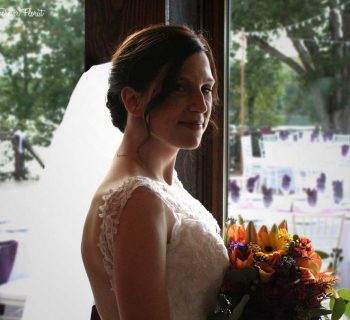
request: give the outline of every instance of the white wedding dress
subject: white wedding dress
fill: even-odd
[[[117,233],[119,220],[122,210],[135,189],[141,186],[149,188],[153,192],[167,205],[174,215],[176,222],[173,228],[170,242],[167,247],[167,256],[166,261],[168,294],[172,320],[205,320],[207,316],[215,307],[217,294],[223,279],[224,274],[228,266],[228,256],[220,234],[217,222],[198,200],[194,199],[183,187],[175,172],[174,182],[171,186],[165,183],[159,182],[146,177],[131,177],[125,180],[123,184],[114,190],[110,190],[108,194],[104,196],[104,204],[99,208],[102,221],[99,246],[104,257],[104,266],[111,280],[113,267],[112,252],[112,242],[113,234]]]

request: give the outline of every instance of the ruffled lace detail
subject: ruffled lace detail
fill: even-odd
[[[132,193],[140,186],[145,186],[157,195],[171,211],[176,219],[171,236],[171,240],[167,247],[167,254],[166,261],[169,302],[172,320],[204,320],[215,305],[217,293],[222,281],[225,271],[228,266],[228,258],[225,246],[219,233],[220,229],[216,221],[200,202],[192,197],[184,188],[175,174],[174,182],[172,186],[144,177],[130,177],[118,188],[110,191],[103,197],[104,203],[99,208],[99,215],[102,219],[100,239],[98,244],[102,253],[106,271],[110,277],[112,289],[112,275],[114,266],[112,257],[113,247],[113,237],[117,233],[121,213]]]
[[[103,261],[105,269],[109,276],[112,284],[112,275],[114,266],[113,259],[113,237],[117,234],[121,213],[127,202],[131,197],[134,191],[139,187],[146,187],[155,193],[168,207],[173,212],[177,212],[177,205],[171,201],[165,192],[166,188],[165,184],[153,180],[146,177],[138,177],[130,177],[123,182],[121,186],[116,189],[110,189],[108,194],[101,196],[104,202],[103,205],[99,206],[99,217],[102,218],[101,231],[98,245],[103,256]]]

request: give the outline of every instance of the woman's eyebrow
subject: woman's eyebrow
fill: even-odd
[[[186,76],[181,76],[177,79],[180,81],[182,81],[191,82],[191,78]],[[211,77],[210,76],[203,81],[205,82],[209,82],[213,84],[215,83],[215,80]]]

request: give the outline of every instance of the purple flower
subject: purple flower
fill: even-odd
[[[326,178],[326,177],[325,173],[321,173],[319,177],[317,178],[316,185],[317,191],[322,192],[325,190]]]
[[[267,188],[266,186],[262,186],[263,200],[264,205],[266,208],[270,207],[273,201],[273,189],[271,188]]]
[[[256,177],[249,177],[247,181],[247,188],[248,192],[252,193],[254,190],[255,184],[258,179],[259,179],[259,175],[254,176]]]
[[[229,246],[229,248],[232,252],[236,246],[237,247],[238,247],[241,252],[243,253],[247,253],[249,249],[247,245],[241,242],[231,242]]]
[[[332,182],[333,190],[333,198],[335,203],[338,204],[342,201],[343,197],[343,181],[336,180]]]
[[[342,145],[341,148],[341,152],[342,156],[346,157],[349,151],[349,147],[350,149],[349,145]]]
[[[249,256],[250,252],[248,245],[240,242],[234,242],[236,243],[232,243],[230,247],[231,251],[236,247],[239,249],[241,257],[239,258],[242,260],[247,260],[248,256]]]
[[[289,175],[285,174],[284,176],[283,174],[282,181],[282,188],[285,192],[289,191],[291,182],[291,177]]]
[[[230,189],[231,198],[234,202],[238,202],[240,198],[240,189],[237,185],[236,180],[232,180],[229,185]]]
[[[317,191],[318,190],[314,189],[307,188],[305,191],[307,195],[307,201],[309,205],[313,207],[316,206],[317,202]]]

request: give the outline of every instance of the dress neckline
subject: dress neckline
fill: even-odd
[[[152,183],[166,187],[170,189],[180,185],[181,187],[181,183],[178,178],[177,172],[174,169],[173,176],[173,183],[170,185],[166,182],[153,179],[147,176],[140,175],[132,176],[127,177],[121,181],[118,185],[109,189],[110,193],[118,190],[123,188],[129,181],[134,179],[137,180],[146,180],[151,182]]]

